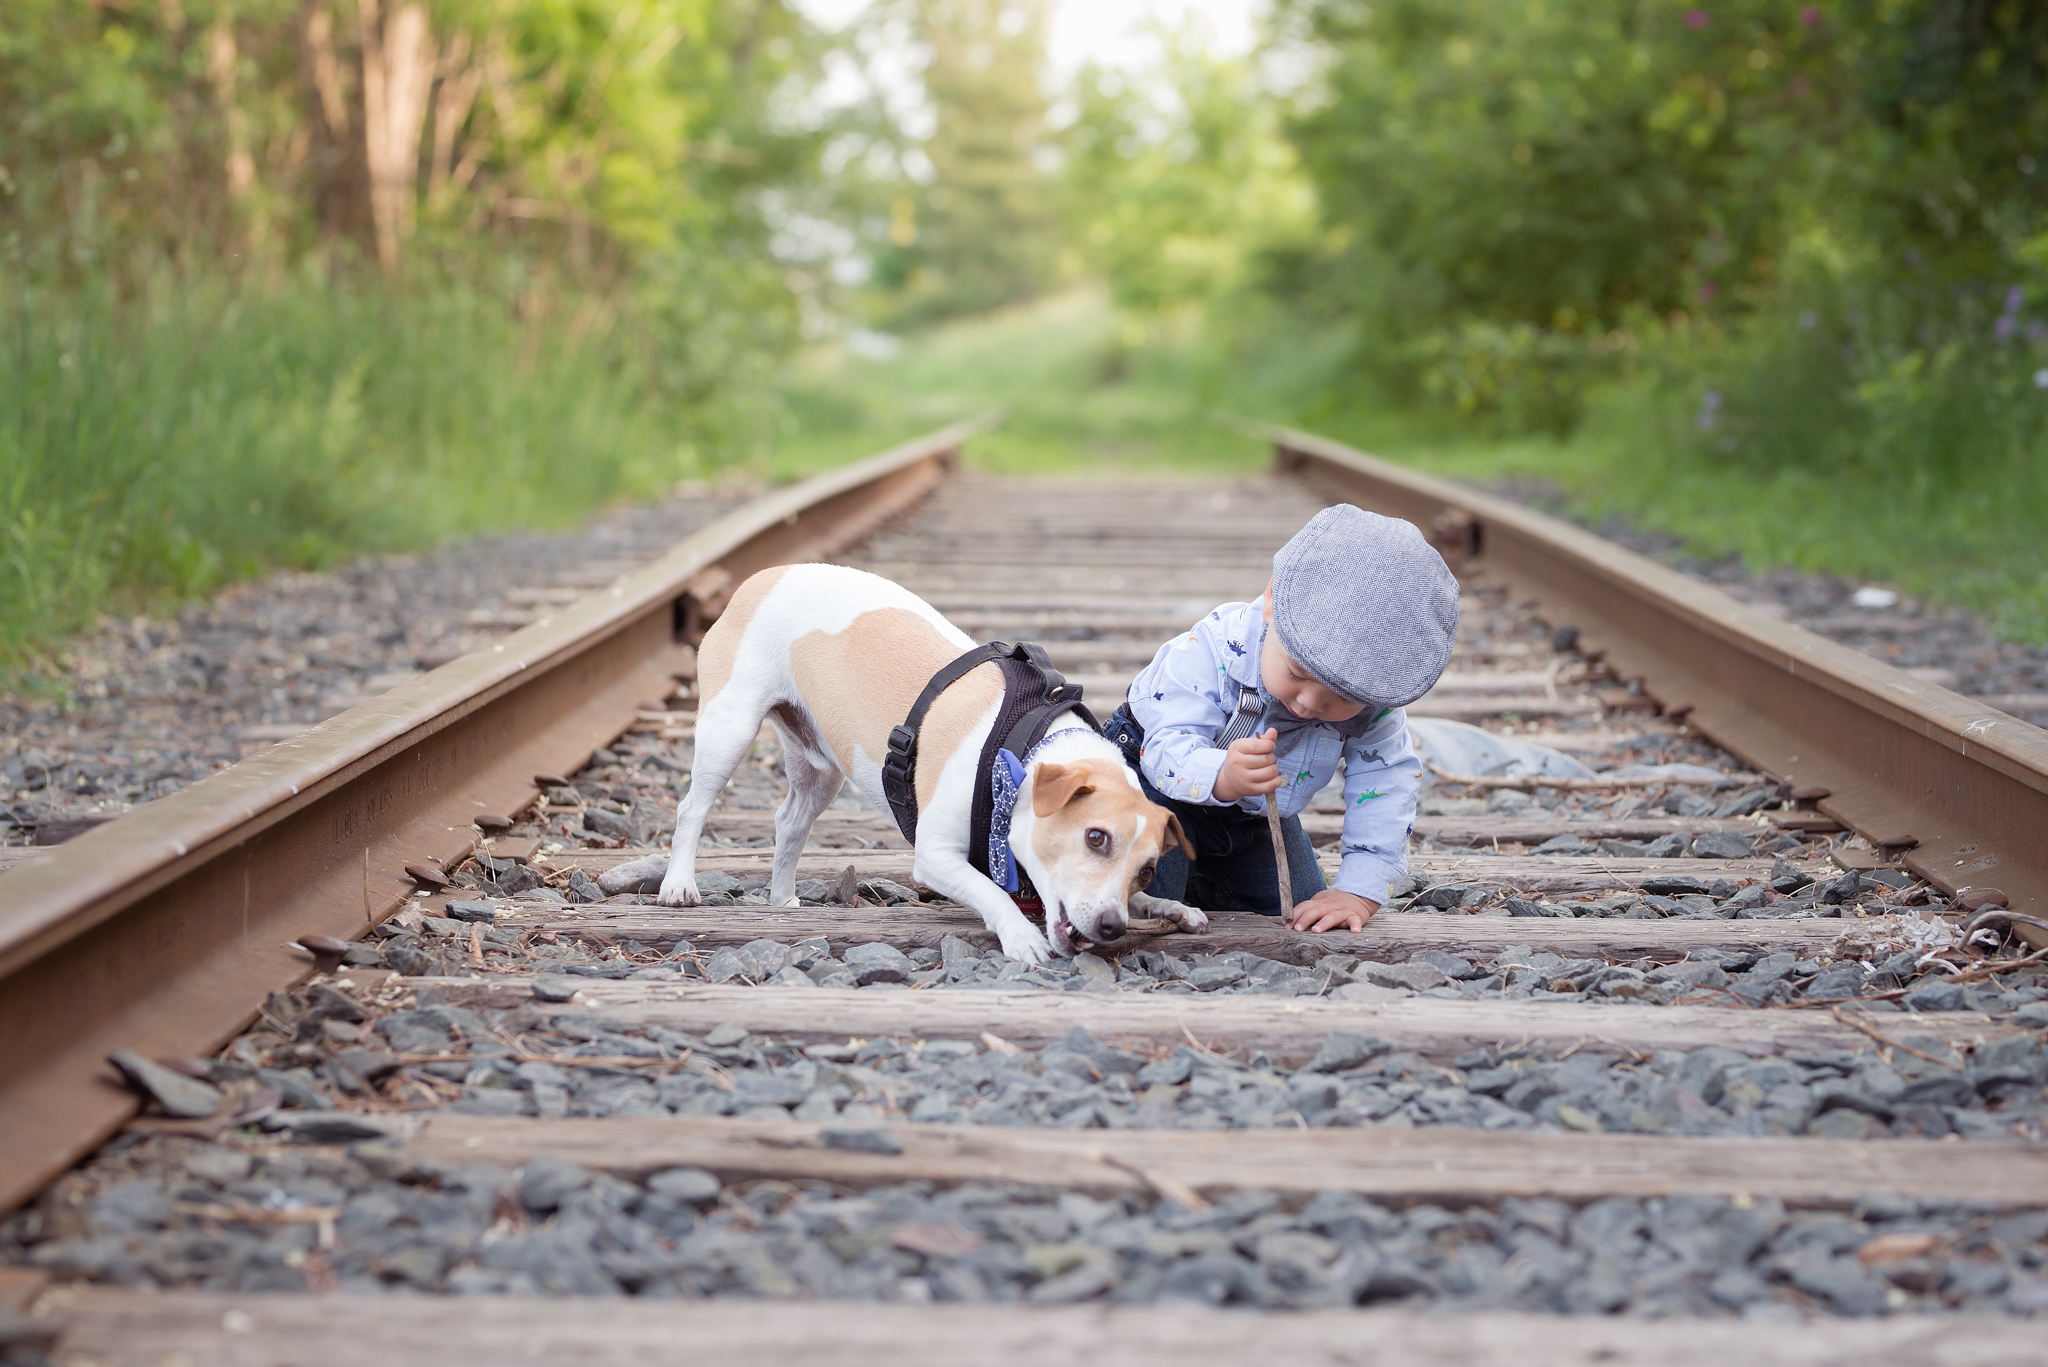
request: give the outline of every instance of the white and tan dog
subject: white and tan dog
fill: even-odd
[[[766,570],[742,583],[698,651],[700,697],[693,782],[682,804],[658,900],[669,907],[699,904],[695,867],[700,835],[717,795],[746,755],[765,717],[782,740],[789,789],[778,811],[769,903],[793,905],[796,865],[814,820],[839,792],[844,774],[878,810],[889,811],[881,771],[890,739],[931,676],[975,644],[928,604],[896,583],[853,568],[809,563]],[[1159,855],[1174,842],[1193,853],[1174,815],[1146,798],[1118,748],[1069,712],[1055,720],[1027,770],[1011,825],[1011,850],[1042,896],[1047,928],[1041,932],[1006,892],[968,861],[971,808],[980,756],[1002,701],[1003,675],[988,662],[962,676],[932,703],[920,731],[916,780],[915,880],[976,911],[1010,957],[1032,964],[1122,936],[1132,914],[1171,919],[1194,931],[1208,924],[1202,911],[1143,893]],[[602,880],[609,891],[637,884],[663,870],[660,855],[616,868]]]

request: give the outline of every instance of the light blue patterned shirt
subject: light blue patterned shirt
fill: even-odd
[[[1331,780],[1341,755],[1345,767],[1342,860],[1335,887],[1381,904],[1392,884],[1406,873],[1407,844],[1417,806],[1421,766],[1410,744],[1403,710],[1369,708],[1352,722],[1334,724],[1297,719],[1262,689],[1259,663],[1267,626],[1260,601],[1224,604],[1162,647],[1129,688],[1128,704],[1145,734],[1141,763],[1146,778],[1162,793],[1181,802],[1221,806],[1213,791],[1229,740],[1277,728],[1276,762],[1287,783],[1278,791],[1281,815],[1296,815]],[[1264,813],[1266,797],[1253,794],[1234,804],[1247,812]]]

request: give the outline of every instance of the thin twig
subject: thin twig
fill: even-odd
[[[1963,1071],[1961,1065],[1924,1052],[1889,1037],[1872,1027],[1853,1019],[1838,1006],[1831,1008],[1831,1013],[1838,1022],[1863,1033],[1887,1048],[1895,1049],[1955,1071]]]

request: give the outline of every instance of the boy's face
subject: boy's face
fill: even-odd
[[[1337,722],[1351,719],[1364,710],[1365,705],[1344,699],[1319,682],[1289,656],[1282,646],[1277,631],[1273,630],[1272,586],[1270,582],[1261,608],[1268,627],[1261,656],[1262,683],[1266,692],[1278,700],[1296,716],[1309,720]]]

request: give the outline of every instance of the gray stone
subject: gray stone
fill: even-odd
[[[1245,980],[1245,971],[1237,965],[1225,962],[1213,962],[1197,966],[1189,972],[1185,981],[1198,990],[1205,991],[1231,987]]]
[[[1452,980],[1442,969],[1432,964],[1412,960],[1401,964],[1383,964],[1369,961],[1360,963],[1354,971],[1355,977],[1381,987],[1400,987],[1418,991],[1445,985]]]
[[[175,1207],[169,1196],[152,1183],[136,1180],[118,1182],[91,1200],[87,1210],[88,1220],[94,1233],[101,1235],[123,1235],[145,1230],[166,1228],[174,1224],[177,1216]]]
[[[1316,1055],[1302,1067],[1302,1071],[1314,1073],[1337,1072],[1356,1067],[1390,1051],[1391,1043],[1378,1037],[1347,1031],[1336,1031],[1327,1036]]]
[[[1839,905],[1848,904],[1866,893],[1865,881],[1859,871],[1852,870],[1822,887],[1816,900],[1825,905]]]
[[[1888,1310],[1887,1295],[1888,1287],[1885,1281],[1852,1257],[1802,1259],[1794,1262],[1788,1270],[1791,1282],[1801,1290],[1825,1299],[1839,1312],[1856,1317],[1884,1314]]]
[[[1464,980],[1480,976],[1481,971],[1464,958],[1437,949],[1426,949],[1410,955],[1409,963],[1425,963],[1434,966],[1451,979]]]
[[[491,902],[480,900],[450,901],[446,906],[447,918],[466,923],[494,924],[497,918],[497,911]]]
[[[1683,855],[1687,846],[1686,836],[1675,832],[1658,838],[1648,844],[1644,851],[1644,858],[1676,858]]]
[[[1647,975],[1654,981],[1669,981],[1697,987],[1725,987],[1729,981],[1728,973],[1716,963],[1686,961],[1657,967]]]
[[[583,812],[582,825],[585,830],[603,839],[630,841],[634,833],[633,824],[627,817],[598,807],[590,807]]]
[[[1773,863],[1768,881],[1772,890],[1782,895],[1789,895],[1812,884],[1814,880],[1812,876],[1800,870],[1784,859],[1776,859]]]
[[[1750,857],[1753,847],[1753,838],[1729,833],[1707,833],[1694,838],[1689,851],[1694,858],[1730,860]]]
[[[552,1003],[564,1003],[572,1000],[582,985],[574,978],[551,976],[536,976],[532,983],[532,993],[536,1000]]]
[[[569,1194],[589,1186],[594,1176],[591,1169],[544,1152],[529,1157],[521,1173],[519,1193],[522,1204],[531,1212],[553,1212]]]
[[[388,941],[380,947],[380,955],[385,966],[402,976],[413,977],[425,976],[435,972],[436,962],[432,956],[405,937]]]
[[[740,976],[750,981],[755,981],[756,965],[738,949],[728,946],[716,950],[703,966],[705,980],[713,984],[725,982]]]
[[[156,1102],[166,1115],[178,1118],[195,1119],[209,1117],[219,1109],[223,1099],[222,1093],[211,1085],[148,1059],[132,1050],[121,1049],[108,1054],[108,1060],[136,1087]]]
[[[877,942],[849,947],[844,954],[844,962],[861,987],[876,983],[905,983],[915,968],[911,959],[893,946]]]
[[[1075,956],[1073,963],[1074,971],[1084,977],[1095,981],[1113,984],[1116,980],[1116,969],[1100,957],[1091,953],[1082,953]]]
[[[717,1200],[723,1185],[715,1174],[700,1168],[678,1167],[657,1172],[648,1178],[646,1184],[649,1191],[668,1200],[701,1207]]]
[[[391,1137],[391,1130],[373,1117],[362,1113],[339,1111],[280,1111],[262,1121],[264,1128],[288,1132],[296,1141],[312,1143],[343,1143],[366,1139],[382,1139]]]
[[[1955,1011],[1964,1009],[1968,1005],[1963,986],[1940,978],[1909,991],[1903,999],[1904,1004],[1913,1011]]]
[[[1639,884],[1641,892],[1668,897],[1690,894],[1707,894],[1707,886],[1704,881],[1690,874],[1657,874]]]

